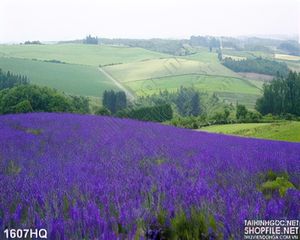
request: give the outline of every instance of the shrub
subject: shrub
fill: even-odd
[[[266,173],[266,174],[262,176],[264,182],[260,184],[259,189],[264,195],[267,199],[271,199],[276,192],[282,197],[285,196],[287,190],[291,188],[295,188],[295,186],[289,180],[289,176],[286,172],[278,173],[274,172],[271,170]]]
[[[145,234],[148,239],[178,239],[182,240],[197,239],[201,239],[205,240],[212,239],[222,239],[221,235],[218,236],[217,223],[215,219],[212,215],[206,213],[202,210],[191,209],[190,213],[185,213],[184,211],[180,211],[169,221],[167,216],[162,210],[162,213],[158,214],[156,222],[151,224],[146,230]]]
[[[33,112],[32,106],[31,105],[29,101],[28,100],[24,100],[13,107],[13,112],[18,113],[24,113]]]
[[[111,113],[108,109],[104,107],[102,107],[98,108],[95,112],[96,115],[103,115],[110,116],[111,114]]]
[[[169,120],[171,120],[173,116],[173,111],[170,105],[168,104],[163,104],[165,105],[161,105],[146,107],[135,109],[119,111],[116,115],[119,117],[122,117],[135,119],[147,121],[163,122]]]

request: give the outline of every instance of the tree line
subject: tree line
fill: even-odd
[[[29,81],[27,77],[26,76],[14,74],[9,71],[7,72],[3,72],[1,68],[0,70],[0,90],[7,88],[11,88],[20,84],[29,84]]]
[[[43,44],[39,41],[37,40],[35,41],[25,41],[24,44],[27,45],[39,45]]]
[[[226,58],[222,60],[222,64],[228,68],[236,72],[252,72],[261,74],[265,74],[275,76],[278,74],[282,76],[287,76],[289,71],[287,64],[282,62],[279,62],[262,58],[261,57],[252,59],[248,58],[243,60],[235,60],[231,58],[226,57]]]
[[[188,44],[188,40],[158,39],[114,39],[100,38],[101,43],[107,44],[118,45],[123,45],[131,47],[137,47],[142,48],[153,51],[165,53],[180,56],[187,55],[193,53],[192,49],[185,46]]]
[[[89,106],[89,102],[87,98],[83,97],[67,95],[56,90],[51,88],[46,87],[42,87],[30,84],[28,78],[25,76],[18,75],[7,72],[6,73],[0,70],[0,114],[18,113],[39,112],[63,112],[86,113],[90,113]]]
[[[93,37],[90,35],[86,36],[86,37],[83,42],[85,44],[98,44],[98,37]]]
[[[105,90],[102,97],[102,105],[107,109],[113,114],[114,114],[119,111],[125,109],[127,106],[127,100],[126,95],[124,91],[119,91],[115,92],[114,90],[110,90],[110,91]]]
[[[104,115],[113,115],[118,117],[135,119],[147,121],[152,121],[161,122],[169,120],[173,117],[173,112],[171,106],[168,104],[159,104],[152,106],[142,106],[133,104],[129,105],[127,101],[126,95],[124,91],[116,91],[112,90],[108,91],[106,90],[103,94],[102,99],[102,103],[103,107],[97,110],[95,114]]]
[[[289,54],[293,55],[300,56],[300,44],[298,42],[294,41],[288,41],[281,43],[278,48],[285,51]]]
[[[300,116],[300,74],[295,72],[289,72],[288,76],[284,78],[279,76],[273,80],[270,84],[265,84],[263,87],[263,96],[257,100],[256,104],[256,108],[260,113],[265,114],[281,115],[282,114],[292,114]]]

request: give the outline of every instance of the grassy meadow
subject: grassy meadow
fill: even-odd
[[[195,74],[185,74],[187,75],[172,76],[143,80],[134,81],[126,82],[126,86],[139,95],[144,95],[156,93],[163,89],[167,89],[171,91],[175,91],[182,85],[188,87],[194,87],[198,89],[203,92],[217,93],[222,99],[226,99],[230,102],[234,103],[241,100],[246,96],[248,96],[247,101],[247,105],[252,105],[261,92],[261,90],[254,84],[251,81],[238,78],[229,77],[223,76],[219,76]],[[237,96],[235,97],[226,97],[226,92],[228,96]],[[250,101],[252,97],[253,101]]]
[[[229,134],[234,135],[250,137],[278,140],[296,142],[300,142],[300,122],[290,121],[280,121],[282,122],[266,123],[249,123],[235,124],[217,125],[201,128],[201,131]]]
[[[148,59],[164,57],[168,56],[168,55],[139,48],[135,48],[118,46],[96,45],[80,44],[49,44],[45,45],[0,45],[0,56],[7,57],[25,58],[29,59],[50,60],[54,59],[68,63],[86,65],[96,66],[110,64],[133,62]]]
[[[118,89],[116,81],[137,95],[148,95],[166,89],[172,92],[181,86],[194,87],[201,91],[215,93],[226,102],[235,104],[237,102],[253,109],[257,98],[261,95],[261,91],[264,80],[253,77],[248,77],[234,72],[221,64],[214,49],[211,53],[207,48],[199,47],[194,48],[195,53],[187,56],[173,56],[140,48],[132,47],[105,45],[71,44],[45,44],[41,45],[0,45],[0,67],[5,71],[9,71],[19,74],[27,75],[32,83],[56,88],[67,93],[99,98],[106,89]],[[274,55],[267,52],[251,51],[237,51],[230,49],[223,49],[223,55],[232,57],[236,59],[242,59],[248,57],[283,57],[292,70],[300,70],[300,65],[297,60],[291,61],[289,55],[278,54]],[[45,61],[57,60],[67,64],[46,62]],[[99,65],[109,75],[105,74],[98,69]],[[114,82],[108,75],[115,80]]]
[[[82,65],[53,63],[26,59],[10,58],[6,58],[0,57],[0,66],[3,70],[28,76],[31,83],[39,85],[46,86],[58,89],[67,93],[78,95],[100,97],[102,93],[105,89],[118,89],[117,86],[104,75],[95,67]]]

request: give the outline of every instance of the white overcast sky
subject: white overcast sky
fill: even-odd
[[[226,36],[283,34],[294,35],[300,33],[300,0],[0,0],[0,42],[16,42],[28,40],[39,40],[43,41],[76,39],[81,38],[88,34],[96,35],[100,37],[119,38],[151,38],[155,37],[172,38],[188,37],[192,35],[221,35]]]

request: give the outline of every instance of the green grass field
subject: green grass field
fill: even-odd
[[[225,55],[229,55],[238,57],[247,58],[254,58],[258,57],[269,58],[269,59],[274,57],[272,52],[254,51],[239,51],[232,49],[226,49],[226,48],[222,50],[222,53]]]
[[[242,136],[260,138],[277,140],[297,142],[300,142],[300,122],[290,121],[281,121],[283,122],[267,123],[255,123],[235,124],[217,125],[201,128],[201,131],[205,131],[219,133],[229,134]]]
[[[200,61],[184,59],[180,58],[167,58],[165,59],[155,59],[144,61],[108,66],[103,68],[108,72],[115,78],[122,82],[128,82],[132,81],[150,79],[181,75],[192,74],[218,75],[233,76],[233,77],[238,76],[230,71],[231,72],[222,71],[222,69],[218,69],[214,66],[217,64],[212,64]]]
[[[254,85],[249,81],[237,78],[229,77],[208,75],[194,74],[188,74],[184,75],[174,76],[170,76],[159,78],[154,78],[152,79],[132,81],[126,82],[126,85],[139,94],[140,89],[144,91],[148,90],[152,92],[157,92],[163,89],[175,90],[182,85],[188,87],[195,87],[201,91],[210,92],[218,92],[241,93],[252,94],[256,95],[260,94],[260,90]],[[147,82],[151,83],[151,87]]]
[[[118,89],[113,82],[106,78],[96,67],[80,65],[51,63],[47,62],[29,60],[25,59],[7,58],[0,57],[0,68],[6,71],[10,71],[14,73],[28,76],[31,83],[44,86],[52,87],[71,94],[88,96],[101,97],[102,93],[105,89]]]
[[[0,45],[0,67],[5,71],[9,70],[15,73],[26,75],[29,77],[32,83],[53,87],[68,93],[89,96],[99,97],[105,89],[117,89],[117,86],[109,78],[98,71],[97,67],[101,65],[104,70],[115,79],[137,95],[151,94],[164,89],[171,91],[175,90],[181,86],[193,86],[201,91],[217,93],[224,101],[235,104],[237,102],[244,104],[248,107],[253,108],[256,100],[260,96],[262,81],[246,80],[238,74],[223,66],[219,61],[215,51],[210,52],[207,48],[195,48],[196,53],[191,55],[176,57],[139,48],[134,48],[118,46],[73,44],[50,44],[48,45]],[[32,59],[45,60],[57,60],[71,64],[61,64],[38,61]]]
[[[97,45],[77,44],[49,44],[45,45],[0,45],[0,57],[9,57],[33,59],[46,60],[58,60],[69,63],[95,66],[108,64],[119,63],[125,63],[138,61],[148,59],[164,57],[167,57],[168,55],[139,48],[135,48],[116,46]]]

